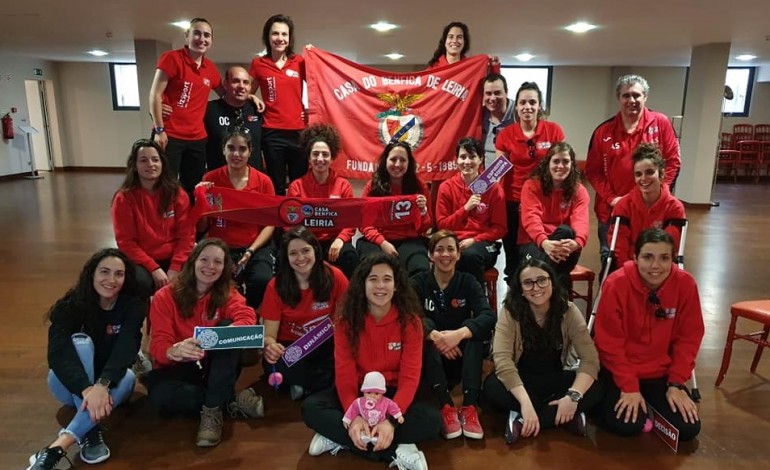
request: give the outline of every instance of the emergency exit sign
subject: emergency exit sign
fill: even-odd
[[[43,74],[43,70],[40,68],[34,68],[33,70],[33,74],[36,76],[42,76]]]

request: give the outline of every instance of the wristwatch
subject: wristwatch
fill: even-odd
[[[155,134],[160,134],[165,132],[165,127],[159,126],[158,127],[154,127],[154,130]]]
[[[100,377],[95,383],[95,385],[99,385],[104,387],[108,389],[111,383],[112,382],[108,379],[103,377]]]
[[[565,396],[569,397],[573,402],[578,403],[581,399],[582,401],[583,395],[579,391],[572,389],[568,389],[566,393],[565,392]]]
[[[687,389],[685,384],[677,382],[668,382],[667,385],[670,388],[676,388],[680,390],[685,390]]]

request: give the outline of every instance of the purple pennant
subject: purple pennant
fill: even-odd
[[[475,194],[483,194],[491,188],[493,184],[501,180],[506,173],[514,166],[505,156],[501,155],[494,160],[469,186],[470,190]]]
[[[327,316],[324,320],[320,322],[311,330],[299,338],[284,351],[283,359],[289,368],[302,359],[328,340],[333,337],[334,331],[334,327],[331,318]]]

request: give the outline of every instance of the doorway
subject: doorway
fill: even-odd
[[[29,114],[29,125],[39,131],[30,136],[31,148],[30,150],[35,160],[35,167],[37,171],[52,171],[54,167],[53,160],[53,152],[51,130],[51,122],[49,110],[49,100],[47,88],[45,82],[40,80],[25,80],[25,87],[27,103],[27,107]]]

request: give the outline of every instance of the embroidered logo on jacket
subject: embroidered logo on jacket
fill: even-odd
[[[402,346],[401,342],[389,342],[388,345],[388,350],[391,351],[400,351]]]

